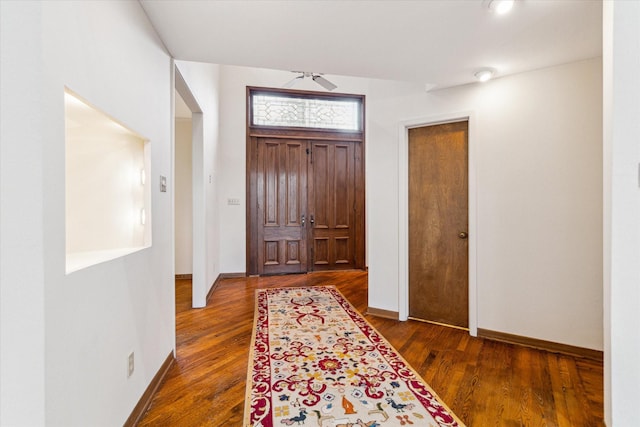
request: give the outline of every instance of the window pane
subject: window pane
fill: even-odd
[[[304,98],[284,97],[275,95],[255,94],[252,98],[253,106],[253,124],[267,126],[301,127],[345,130],[360,131],[360,100],[337,100]]]

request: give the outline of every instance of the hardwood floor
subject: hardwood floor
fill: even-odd
[[[368,321],[381,332],[467,426],[603,426],[603,365],[598,362],[471,337],[465,331],[413,321],[402,322],[365,315]],[[351,271],[318,273],[300,275],[222,279],[205,309],[191,309],[191,281],[179,279],[176,284],[177,362],[172,367],[139,426],[242,426],[245,388],[254,306],[254,292],[256,288],[334,284],[362,314],[367,308],[367,272]]]

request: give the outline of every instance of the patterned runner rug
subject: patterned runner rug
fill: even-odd
[[[333,286],[266,289],[256,291],[256,310],[248,377],[244,425],[254,427],[295,426],[301,425],[327,427],[368,427],[407,426],[434,427],[463,425],[430,388],[397,352],[349,303]]]

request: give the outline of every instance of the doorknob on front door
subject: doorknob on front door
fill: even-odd
[[[468,235],[467,232],[460,232],[458,236],[461,239],[467,239]]]
[[[314,216],[315,215],[311,215],[310,219],[310,223],[313,225],[315,223]]]
[[[305,215],[303,214],[301,218],[301,227],[304,227],[305,225]]]

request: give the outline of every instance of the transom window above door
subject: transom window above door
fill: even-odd
[[[255,126],[320,129],[359,132],[363,129],[363,114],[362,97],[350,97],[346,95],[341,96],[317,94],[291,93],[275,91],[250,91],[250,125]]]

